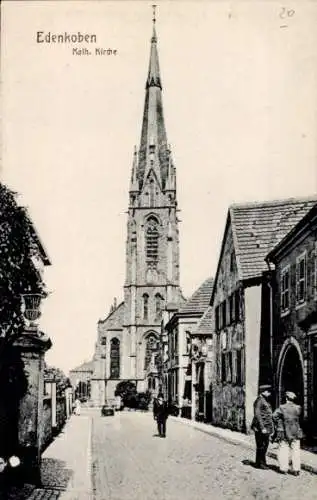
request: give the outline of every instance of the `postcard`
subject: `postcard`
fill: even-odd
[[[2,303],[0,310],[4,390],[0,403],[0,481],[5,498],[137,499],[236,498],[311,498],[316,483],[317,351],[317,3],[312,1],[162,1],[155,5],[144,1],[2,1],[1,9],[1,158],[0,269]]]

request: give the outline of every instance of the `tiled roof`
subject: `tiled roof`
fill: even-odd
[[[207,278],[203,283],[186,302],[179,310],[179,314],[188,313],[199,313],[203,314],[208,306],[209,306],[214,282],[213,278]]]
[[[85,362],[79,366],[69,371],[71,372],[69,373],[74,372],[93,372],[93,365],[94,365],[93,361],[89,361],[91,362]]]
[[[291,228],[291,229],[273,248],[267,256],[269,260],[274,260],[277,254],[285,248],[287,244],[297,239],[301,235],[301,231],[306,225],[311,229],[313,228],[313,224],[317,222],[317,203],[315,203],[312,208],[303,218],[301,218],[299,222]]]
[[[265,258],[269,252],[299,221],[313,206],[317,202],[317,197],[312,198],[295,198],[270,202],[242,204],[232,205],[229,209],[229,215],[231,219],[234,240],[240,278],[244,280],[256,277],[261,276],[262,272],[267,269]]]
[[[214,320],[213,307],[209,306],[201,318],[198,322],[193,333],[195,334],[193,335],[209,335],[213,334],[214,330]]]

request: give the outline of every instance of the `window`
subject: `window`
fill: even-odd
[[[146,320],[148,319],[148,304],[149,296],[148,294],[144,294],[143,297],[143,319]]]
[[[242,383],[242,350],[240,349],[236,351],[236,383],[239,385],[243,384]]]
[[[225,353],[222,353],[221,358],[221,381],[224,382],[226,381],[226,357]]]
[[[164,299],[163,298],[160,294],[156,294],[155,297],[155,311],[156,319],[160,319],[162,314],[162,307]]]
[[[239,321],[240,319],[240,293],[239,289],[237,290],[236,290],[234,294],[234,298],[235,306],[234,305],[235,313],[235,321]]]
[[[226,353],[226,378],[227,382],[231,382],[232,380],[232,352],[230,351]]]
[[[296,300],[297,304],[300,304],[305,302],[306,298],[306,287],[307,283],[306,270],[306,251],[305,253],[298,257],[296,261]]]
[[[229,311],[230,325],[235,319],[235,305],[234,294],[230,294],[232,295],[229,298]]]
[[[115,379],[119,379],[120,377],[120,342],[117,338],[113,338],[112,340],[111,338],[110,355],[110,378]]]
[[[230,255],[230,272],[232,273],[234,270],[235,258],[234,251],[232,251]]]
[[[147,265],[156,265],[158,258],[158,241],[159,237],[158,224],[157,218],[151,217],[147,220],[146,227],[146,259]]]
[[[176,328],[174,331],[174,353],[177,357],[178,353],[178,331]]]
[[[154,181],[155,180],[151,179],[150,184],[150,205],[151,207],[155,206],[155,186]]]
[[[216,327],[216,331],[219,331],[220,327],[220,305],[218,305],[215,310],[215,315]]]
[[[186,331],[186,354],[189,354],[190,353],[191,345],[191,337],[190,332]]]
[[[227,314],[226,299],[222,304],[222,325],[225,326],[227,325]]]
[[[151,362],[152,358],[152,355],[157,348],[157,341],[156,337],[153,333],[148,336],[146,340],[145,355],[145,361],[144,368],[146,371],[148,367]]]
[[[232,354],[231,350],[226,352],[222,352],[221,359],[221,378],[222,382],[231,382],[232,380],[232,370],[233,366],[232,359]]]
[[[281,272],[281,293],[280,297],[281,303],[281,313],[287,312],[289,310],[290,284],[290,266],[285,267]]]

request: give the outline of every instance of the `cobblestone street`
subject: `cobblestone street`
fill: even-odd
[[[95,500],[150,500],[154,499],[167,500],[195,500],[207,498],[224,499],[242,498],[267,500],[294,499],[312,499],[317,485],[317,476],[303,471],[299,478],[290,475],[282,476],[276,472],[276,461],[269,459],[268,463],[272,466],[272,470],[256,470],[252,465],[254,459],[253,452],[204,433],[171,419],[168,422],[167,439],[157,438],[155,423],[149,414],[123,412],[111,417],[102,417],[94,413],[92,442],[93,450],[93,479]]]

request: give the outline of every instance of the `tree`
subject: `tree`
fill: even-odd
[[[117,384],[115,391],[115,396],[120,396],[123,398],[125,395],[130,394],[136,394],[136,384],[133,382],[129,380],[125,381],[122,381]]]
[[[25,322],[22,310],[22,294],[29,293],[44,293],[44,284],[40,275],[34,266],[32,260],[33,256],[37,251],[35,232],[25,209],[17,205],[15,193],[0,182],[0,316],[0,378],[1,382],[0,401],[0,456],[8,456],[18,448],[18,435],[17,431],[18,423],[19,402],[27,391],[28,381],[24,369],[24,364],[19,352],[14,346],[14,341],[18,338],[25,328]]]
[[[123,399],[122,400],[124,406],[133,407],[131,408],[136,407],[136,398],[137,394],[136,385],[135,383],[129,380],[125,381],[122,381],[117,384],[115,391],[115,396],[119,396]]]
[[[144,392],[137,393],[137,407],[141,410],[148,410],[149,405],[151,400],[151,393],[148,391]]]
[[[1,298],[0,305],[0,362],[6,346],[13,343],[14,339],[22,332],[25,326],[25,322],[22,310],[22,295],[29,292],[45,294],[45,285],[40,275],[33,265],[32,259],[37,250],[33,227],[25,208],[18,205],[16,201],[16,194],[0,182],[0,294]]]
[[[51,366],[47,366],[45,362],[44,373],[44,381],[47,380],[51,380],[50,381],[54,380],[56,383],[56,392],[57,396],[62,395],[67,387],[71,387],[71,384],[69,379],[64,373],[62,370],[56,367]]]

